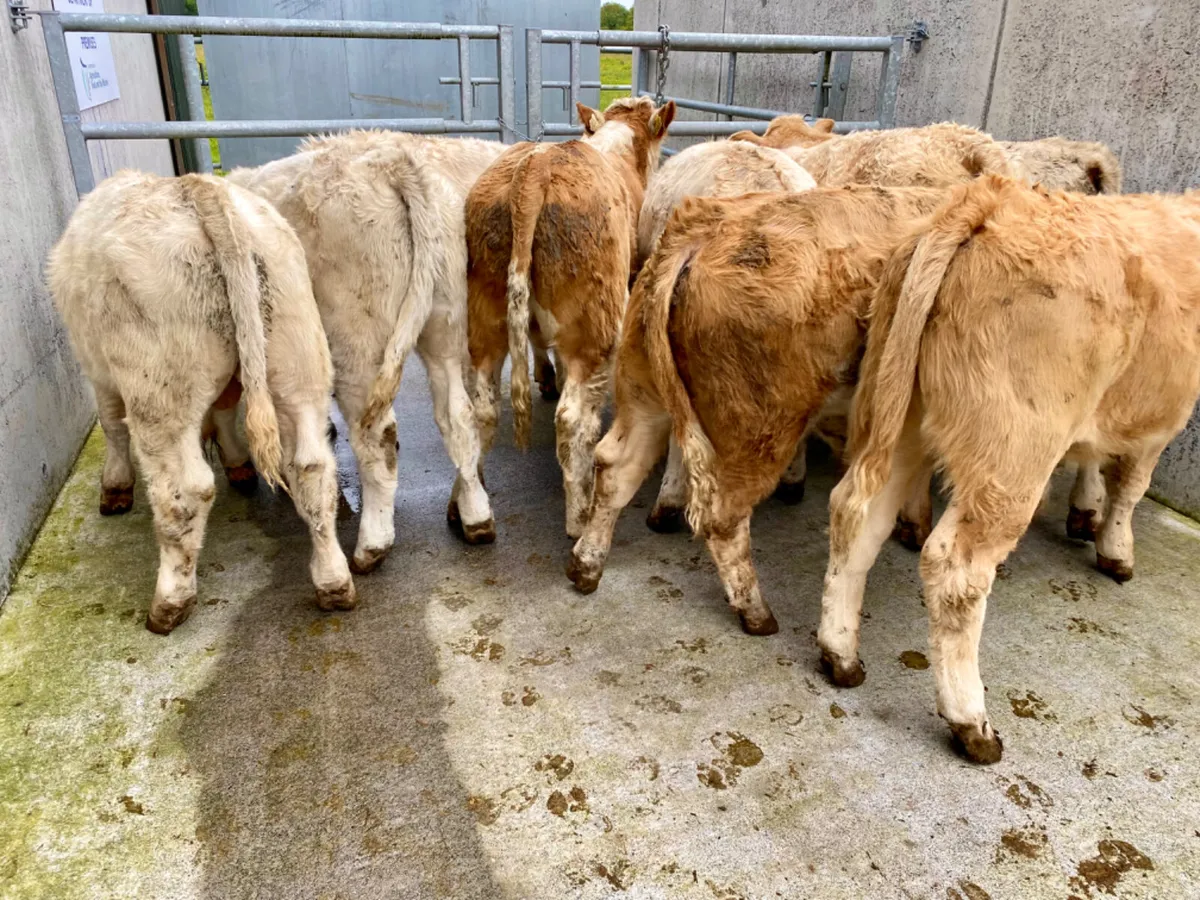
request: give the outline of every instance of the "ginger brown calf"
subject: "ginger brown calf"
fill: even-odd
[[[750,515],[755,505],[772,491],[794,454],[797,440],[838,386],[852,379],[864,337],[863,320],[875,283],[893,246],[906,236],[912,223],[944,201],[946,190],[847,186],[789,194],[756,194],[727,200],[687,198],[671,219],[655,253],[637,279],[628,308],[616,365],[614,424],[595,450],[596,482],[589,522],[573,551],[567,574],[582,592],[594,591],[601,577],[617,517],[666,448],[671,431],[679,445],[691,490],[687,509],[690,525],[706,539],[729,600],[748,634],[771,634],[779,627],[760,594],[750,552]]]
[[[492,445],[498,414],[500,373],[506,356],[512,355],[511,395],[516,443],[528,446],[531,418],[528,345],[531,337],[544,349],[553,349],[563,370],[561,395],[556,412],[557,457],[562,468],[566,503],[566,530],[573,538],[581,534],[591,491],[593,449],[599,436],[601,407],[607,394],[611,359],[618,340],[636,248],[637,219],[647,178],[657,163],[660,144],[676,111],[673,102],[657,110],[647,98],[615,100],[603,114],[579,104],[585,137],[560,144],[518,144],[507,151],[476,182],[465,203],[468,270],[469,347],[478,421],[484,453]]]

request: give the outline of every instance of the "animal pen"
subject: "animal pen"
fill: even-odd
[[[1200,773],[1197,769],[1200,524],[1148,498],[1135,507],[1138,576],[1121,585],[1092,568],[1095,549],[1063,532],[1072,479],[1058,472],[1019,546],[998,569],[982,644],[989,716],[1005,740],[1003,759],[985,768],[957,756],[933,700],[936,669],[918,553],[885,540],[866,588],[860,655],[870,677],[851,691],[825,680],[816,644],[829,552],[829,499],[845,470],[834,453],[814,443],[802,502],[766,497],[755,510],[752,563],[781,627],[770,637],[740,632],[702,540],[647,530],[659,468],[635,494],[612,532],[613,557],[595,594],[580,595],[563,575],[574,544],[566,538],[553,402],[534,397],[531,447],[518,451],[506,403],[486,468],[497,542],[471,547],[443,524],[456,468],[444,451],[428,371],[409,360],[395,401],[395,544],[381,568],[355,579],[360,606],[326,613],[313,607],[308,533],[284,491],[238,494],[218,472],[192,619],[165,638],[143,628],[159,553],[143,475],[126,515],[101,519],[95,505],[107,453],[99,426],[88,435],[0,611],[0,900],[279,898],[285,900],[632,898],[639,900],[1122,898],[1192,900],[1200,894]],[[101,183],[88,152],[96,142],[169,140],[187,145],[187,168],[212,173],[208,139],[295,138],[364,128],[547,143],[583,134],[574,105],[592,91],[616,89],[713,119],[671,122],[667,136],[700,139],[763,131],[782,112],[834,120],[837,135],[904,126],[914,37],[848,29],[843,36],[660,30],[610,31],[427,22],[49,12],[7,0],[15,29],[40,21],[56,108],[44,130],[66,138],[60,181],[73,205]],[[430,70],[420,90],[455,89],[447,115],[205,119],[196,47],[203,38],[379,41],[397,55],[413,45],[444,47],[455,68]],[[185,114],[169,121],[88,121],[78,104],[66,39],[74,33],[161,35],[180,64],[165,72]],[[813,76],[788,110],[746,104],[750,54],[812,64]],[[364,503],[347,421],[332,408],[338,486],[337,544],[350,547]],[[720,54],[721,91],[698,100],[670,64],[682,54]],[[591,77],[590,52],[630,54],[629,84]],[[744,273],[769,260],[762,240],[747,240]],[[344,0],[345,10],[387,12],[373,0]]]

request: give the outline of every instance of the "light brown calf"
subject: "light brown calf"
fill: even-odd
[[[83,368],[94,388],[108,450],[102,478],[102,512],[115,498],[132,498],[131,441],[147,483],[161,556],[157,584],[146,626],[165,634],[185,620],[196,603],[196,565],[214,495],[214,479],[200,442],[206,416],[216,402],[216,428],[233,427],[237,388],[229,388],[236,372],[247,393],[246,432],[258,470],[269,485],[284,483],[313,538],[311,573],[322,609],[350,609],[356,604],[355,589],[335,531],[336,465],[325,435],[332,379],[330,356],[307,274],[303,249],[290,227],[265,200],[215,177],[192,175],[169,179],[126,170],[108,179],[82,199],[48,261],[48,283]]]
[[[730,140],[747,142],[774,149],[805,148],[818,145],[836,137],[832,132],[835,124],[833,119],[825,118],[817,119],[810,126],[803,115],[784,115],[772,119],[763,135],[759,136],[750,131],[739,131],[731,135]]]
[[[1117,194],[1121,192],[1121,166],[1116,156],[1105,144],[1067,140],[1060,136],[1030,141],[1003,141],[999,144],[1008,152],[1018,175],[1030,183],[1049,189],[1057,189],[1086,194]]]
[[[596,450],[596,482],[589,523],[573,551],[567,574],[581,592],[594,591],[602,575],[616,520],[666,446],[673,427],[689,482],[688,521],[706,540],[730,602],[748,634],[773,634],[779,626],[760,594],[750,552],[750,517],[754,506],[774,488],[806,426],[838,386],[852,378],[864,337],[863,319],[876,281],[892,247],[907,234],[913,220],[934,209],[946,197],[946,190],[849,186],[788,195],[760,194],[725,200],[687,198],[677,210],[633,290],[616,365],[614,423]]]
[[[510,149],[481,176],[467,198],[469,346],[483,451],[491,447],[498,415],[500,373],[506,356],[512,355],[511,393],[516,443],[525,448],[529,440],[531,413],[528,347],[531,335],[544,348],[553,348],[563,371],[562,395],[556,411],[557,456],[563,471],[567,533],[575,538],[581,533],[591,491],[593,450],[600,431],[600,410],[607,393],[611,359],[618,340],[636,246],[637,219],[647,178],[658,161],[659,146],[676,111],[672,102],[658,110],[645,99],[618,99],[602,114],[579,104],[585,138],[558,144],[519,144]]]
[[[1037,191],[1007,179],[986,179],[955,191],[948,203],[891,258],[874,304],[852,424],[850,469],[831,495],[830,550],[819,635],[823,661],[836,684],[854,687],[865,678],[858,654],[859,616],[866,576],[911,484],[937,466],[952,488],[950,504],[923,547],[920,566],[930,623],[930,654],[937,687],[937,708],[970,760],[989,764],[1001,758],[1002,744],[988,720],[977,655],[986,605],[997,566],[1015,546],[1035,512],[1050,474],[1064,454],[1112,463],[1108,509],[1096,538],[1097,566],[1121,582],[1133,573],[1132,515],[1164,447],[1185,426],[1200,391],[1200,195],[1095,197]]]

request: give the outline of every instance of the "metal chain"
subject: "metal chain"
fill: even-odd
[[[539,143],[544,136],[545,127],[544,123],[540,126],[536,135],[531,136],[522,131],[513,124],[506,122],[502,116],[497,115],[497,121],[524,141],[535,143]]]
[[[670,49],[670,40],[669,25],[661,24],[657,27],[660,34],[661,43],[657,61],[657,83],[654,101],[656,106],[662,106],[664,101],[664,91],[667,71],[670,65],[669,53]]]

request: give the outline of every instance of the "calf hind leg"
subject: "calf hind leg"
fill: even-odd
[[[473,408],[464,385],[462,361],[456,356],[438,356],[421,350],[428,371],[436,421],[448,453],[457,470],[447,515],[451,524],[459,528],[464,539],[470,544],[484,544],[494,542],[496,536],[495,525],[488,497],[480,476],[480,441]]]
[[[119,393],[113,388],[107,388],[96,385],[95,389],[100,423],[105,436],[106,448],[105,462],[101,478],[100,514],[106,516],[126,513],[132,508],[135,470],[132,462],[129,430],[125,420],[125,405]]]
[[[346,558],[338,542],[336,531],[336,515],[338,496],[336,462],[326,437],[327,408],[319,403],[309,404],[291,402],[279,408],[286,477],[289,490],[298,513],[308,527],[312,542],[310,569],[318,606],[325,611],[353,609],[357,604],[357,597]]]
[[[160,552],[160,562],[155,593],[147,621],[147,629],[158,634],[167,634],[187,619],[196,603],[196,565],[215,491],[212,470],[203,455],[198,428],[190,428],[180,433],[155,433],[156,429],[135,426],[139,456],[147,476],[148,490]]]
[[[675,437],[671,434],[666,465],[658,496],[651,511],[647,516],[646,523],[649,528],[660,533],[674,533],[683,530],[686,524],[685,512],[688,498],[687,477],[682,458],[682,452]]]
[[[1148,487],[1159,456],[1165,445],[1157,443],[1139,455],[1125,455],[1117,460],[1111,472],[1112,487],[1107,515],[1095,538],[1098,569],[1120,583],[1127,581],[1133,576],[1134,554],[1132,519],[1134,509]]]
[[[611,545],[614,528],[620,513],[628,504],[663,451],[670,425],[670,418],[661,410],[656,413],[619,409],[614,424],[595,450],[595,479],[591,506],[583,532],[573,549],[566,575],[581,593],[591,593],[598,586]]]
[[[358,373],[350,371],[350,366],[344,364],[337,374],[336,396],[349,429],[349,441],[358,465],[362,495],[360,520],[357,544],[350,567],[356,574],[366,574],[378,567],[386,557],[395,541],[394,504],[397,483],[397,458],[398,446],[395,414],[391,406],[366,430],[360,425],[367,392],[375,374],[374,369],[364,366]],[[324,432],[324,420],[320,430]]]
[[[731,527],[710,529],[706,539],[708,549],[715,563],[729,603],[739,617],[742,628],[747,634],[761,636],[775,634],[778,630],[778,624],[769,607],[762,598],[751,553],[750,532],[750,510],[737,519]],[[715,500],[719,506],[722,499],[718,496]]]
[[[914,482],[897,516],[893,536],[905,547],[914,552],[920,551],[932,530],[932,468],[918,480]]]
[[[210,410],[220,459],[231,487],[243,495],[253,494],[257,486],[257,474],[248,450],[237,431],[237,408],[243,389],[237,378],[232,378]]]
[[[604,400],[607,381],[607,367],[601,367],[580,380],[569,371],[556,412],[556,435],[557,457],[562,469],[566,508],[566,530],[569,537],[577,538],[582,535],[591,499],[593,468],[593,456],[601,425],[600,411]]]
[[[1066,528],[1068,538],[1094,542],[1103,525],[1107,500],[1107,491],[1099,460],[1084,460],[1079,463],[1075,481],[1070,494],[1070,504]]]

